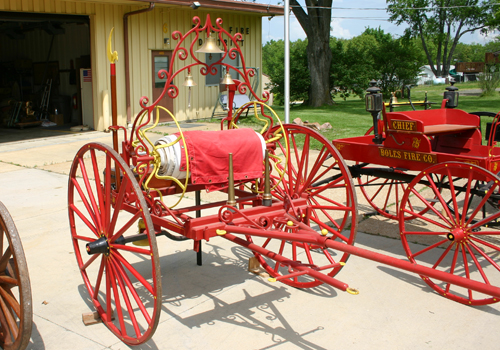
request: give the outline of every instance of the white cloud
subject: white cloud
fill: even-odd
[[[467,43],[467,44],[474,43],[482,44],[483,45],[489,42],[494,40],[500,33],[497,31],[490,31],[483,35],[479,30],[478,30],[473,33],[464,35],[460,40],[460,42]]]
[[[341,19],[333,19],[331,22],[331,36],[337,38],[342,38],[347,39],[352,38],[353,35],[352,35],[348,29],[342,27],[342,24],[343,20]]]

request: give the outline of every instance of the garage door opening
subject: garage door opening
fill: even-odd
[[[83,16],[6,12],[0,12],[0,103],[0,142],[8,142],[20,139],[61,135],[61,131],[69,131],[72,126],[82,125],[82,112],[81,89],[82,85],[81,70],[91,69],[89,16]],[[42,124],[51,126],[42,128]]]

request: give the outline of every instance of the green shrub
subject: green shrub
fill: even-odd
[[[481,96],[494,96],[496,93],[496,89],[500,84],[500,65],[485,65],[484,73],[478,76],[479,87],[482,91]]]

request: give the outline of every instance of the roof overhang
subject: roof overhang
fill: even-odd
[[[180,6],[189,7],[195,2],[200,4],[199,9],[212,9],[221,10],[238,11],[259,14],[262,16],[280,16],[284,15],[284,7],[280,6],[255,3],[251,2],[228,0],[183,0],[135,0],[136,2],[153,3],[160,5]]]

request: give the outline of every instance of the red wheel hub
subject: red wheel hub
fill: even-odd
[[[447,237],[450,241],[454,241],[458,243],[462,243],[463,242],[467,239],[468,235],[467,231],[465,229],[461,227],[456,227],[449,233],[448,233]]]

